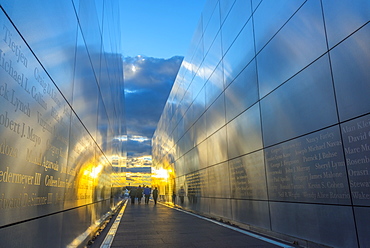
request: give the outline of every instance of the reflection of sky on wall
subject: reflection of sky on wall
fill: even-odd
[[[164,106],[176,77],[179,68],[184,57],[176,56],[169,59],[163,59],[137,56],[135,57],[128,57],[124,58],[125,93],[126,109],[126,119],[128,139],[127,148],[128,160],[128,166],[146,165],[151,164],[151,159],[147,160],[139,158],[151,154],[151,140]]]
[[[150,166],[146,166],[144,167],[129,167],[125,169],[126,171],[126,185],[132,186],[145,185],[150,185],[151,183],[151,176],[152,178],[151,168]]]
[[[130,167],[132,168],[127,168],[125,169],[127,173],[131,173],[132,176],[132,173],[149,173],[150,175],[151,171],[151,167]]]

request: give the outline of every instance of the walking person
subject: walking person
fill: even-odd
[[[158,191],[158,190],[156,186],[152,193],[155,205],[156,203],[157,205]]]
[[[138,198],[138,202],[140,205],[141,201],[141,200],[143,196],[143,188],[142,190],[141,186],[140,184],[136,191],[136,197]]]
[[[149,199],[151,192],[151,190],[147,185],[144,189],[145,204],[149,204]]]
[[[178,192],[178,193],[180,200],[181,204],[183,204],[184,203],[185,191],[182,185],[181,187]]]
[[[176,194],[175,189],[173,189],[172,200],[173,204],[176,204]]]
[[[135,188],[131,188],[129,194],[129,195],[131,199],[131,204],[135,204],[136,190]]]

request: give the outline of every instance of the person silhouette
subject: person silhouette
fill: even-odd
[[[151,192],[151,188],[150,190],[149,186],[146,186],[144,189],[145,204],[149,204],[149,199]]]
[[[139,186],[136,190],[136,197],[138,198],[138,202],[140,205],[141,201],[143,194],[143,188],[142,190],[141,185],[139,185]]]
[[[182,185],[181,187],[178,192],[178,193],[180,200],[181,204],[183,204],[184,203],[185,191]]]
[[[157,204],[158,192],[158,190],[156,186],[152,193],[153,197],[154,203]]]
[[[136,188],[132,187],[130,190],[129,195],[131,199],[131,204],[135,204],[136,190]]]

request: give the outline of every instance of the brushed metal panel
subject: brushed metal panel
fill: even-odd
[[[235,199],[248,199],[263,200],[267,200],[267,191],[266,182],[265,167],[264,162],[263,151],[259,151],[254,153],[240,157],[235,159],[229,160],[230,179],[231,193],[231,197]]]
[[[301,6],[305,1],[301,0],[292,2],[288,0],[282,1],[277,2],[273,0],[252,0],[252,4],[253,10],[256,9],[253,17],[255,25],[256,47],[256,52],[259,52],[268,42],[294,14]],[[266,18],[267,15],[270,18]]]
[[[211,136],[214,132],[220,128],[225,125],[225,105],[224,94],[221,94],[207,110],[205,113],[206,121],[206,128],[207,136]]]
[[[207,158],[208,165],[213,165],[227,160],[227,152],[226,145],[227,147],[226,131],[226,127],[222,128],[216,132],[206,140],[207,144]]]
[[[186,132],[182,138],[183,142],[184,151],[188,151],[192,149],[193,149],[194,145],[194,144],[191,138],[190,132]]]
[[[88,133],[82,124],[76,116],[72,114],[71,125],[71,129],[68,158],[67,175],[68,182],[73,183],[73,187],[67,187],[64,202],[64,208],[70,208],[87,204],[92,203],[93,199],[93,192],[95,184],[92,174],[98,164],[95,155],[95,146],[93,141]]]
[[[51,2],[47,0],[22,0],[18,1],[1,1],[2,6],[10,17],[24,38],[46,70],[68,101],[72,100],[73,78],[73,70],[75,63],[75,56],[77,23],[75,10],[71,1],[63,1]],[[21,47],[25,49],[26,45]]]
[[[102,36],[101,29],[102,31],[101,23],[99,23],[99,17],[96,7],[95,3],[98,1],[80,0],[78,14],[78,18],[81,30],[86,46],[95,76],[98,82],[100,78],[100,72],[101,72],[100,68],[101,64],[100,61],[101,57],[102,41]],[[115,22],[110,22],[113,24]],[[99,14],[102,14],[101,11]]]
[[[330,53],[335,87],[338,104],[339,115],[341,121],[347,120],[356,116],[369,113],[370,109],[370,98],[369,100],[370,89],[369,84],[370,72],[365,65],[370,64],[370,49],[368,45],[370,41],[370,24],[367,24],[332,50]]]
[[[189,45],[189,49],[185,57],[183,62],[187,70],[189,70],[193,76],[197,73],[204,58],[204,54],[203,39],[202,40],[203,32],[203,22],[202,17],[199,21],[197,26],[195,30],[191,41]]]
[[[184,120],[183,118],[179,116],[179,118],[176,128],[177,132],[176,141],[179,142],[180,142],[181,139],[185,133]],[[180,143],[180,147],[182,147],[181,145]]]
[[[199,155],[197,151],[197,149],[193,149],[189,151],[186,151],[186,155],[185,153],[184,158],[185,173],[188,173],[199,169]]]
[[[224,23],[225,19],[229,13],[230,10],[236,1],[237,0],[222,0],[218,1],[220,2],[220,9],[221,23]]]
[[[199,200],[201,196],[205,196],[208,194],[207,189],[208,176],[206,170],[199,170],[185,175],[185,182],[184,189],[185,189],[189,204],[193,204],[195,205],[199,204]]]
[[[238,75],[251,61],[255,56],[255,51],[254,42],[252,21],[249,21],[243,28],[236,38],[236,40],[232,43],[231,47],[226,51],[224,47],[224,53],[226,53],[223,59],[225,82],[226,86],[230,84]]]
[[[370,1],[358,1],[344,0],[339,2],[327,1],[322,2],[325,20],[326,29],[328,38],[329,48],[330,48],[337,44],[355,31],[370,20]]]
[[[337,123],[337,116],[332,82],[330,74],[329,65],[327,55],[323,57],[304,70],[293,78],[263,99],[261,101],[262,124],[263,128],[264,146],[269,146],[288,139]]]
[[[194,102],[197,99],[201,91],[202,90],[205,83],[205,81],[201,74],[199,73],[197,73],[192,80],[191,84],[190,88],[191,86],[192,93],[194,97]]]
[[[232,209],[231,200],[229,199],[223,199],[213,198],[209,198],[209,213],[214,216],[216,216],[221,219],[224,218],[228,219],[232,219]]]
[[[368,115],[341,124],[341,126],[345,155],[351,189],[353,204],[365,206],[370,206],[370,184],[369,180],[370,146],[369,140],[370,136],[370,116]]]
[[[222,63],[220,63],[213,72],[205,85],[206,103],[206,107],[208,108],[220,95],[223,92],[224,88],[224,79]]]
[[[226,121],[228,122],[235,117],[258,101],[258,95],[257,78],[256,65],[253,61],[249,66],[244,69],[225,90]]]
[[[207,54],[220,28],[220,17],[219,2],[217,1],[218,2],[215,1],[214,7],[210,7],[208,4],[209,7],[205,8],[202,14],[203,16],[203,25],[204,35],[203,33],[204,48],[205,54]]]
[[[195,210],[197,212],[203,213],[207,215],[209,215],[210,207],[210,199],[208,198],[199,197],[198,196],[197,201],[195,204],[193,203],[190,208],[193,210]]]
[[[93,203],[99,202],[97,206],[102,203],[103,200],[108,200],[112,197],[111,193],[112,179],[111,181],[112,167],[111,162],[107,156],[97,147],[95,149],[95,163],[89,171],[91,180],[93,184],[92,184]],[[98,215],[94,216],[101,216],[107,212],[98,212],[102,209],[95,206],[95,210]]]
[[[190,135],[188,131],[179,141],[178,143],[181,150],[180,155],[181,156],[188,151],[192,149],[194,145],[193,144],[190,138]]]
[[[174,166],[176,173],[177,176],[184,176],[182,175],[186,174],[190,172],[186,170],[186,167],[184,161],[184,157],[183,157],[179,158],[179,159],[175,161],[175,166]]]
[[[191,128],[195,121],[194,118],[194,106],[191,102],[184,116],[184,127],[187,132],[190,128]]]
[[[247,110],[227,124],[227,147],[228,157],[232,158],[246,154],[257,150],[262,148],[263,144],[262,143],[261,122],[260,117],[260,111],[259,104],[256,104]]]
[[[82,35],[79,31],[78,42],[79,46],[77,47],[76,56],[76,63],[74,81],[73,97],[73,101],[72,106],[76,113],[89,131],[91,135],[95,138],[96,134],[97,126],[98,95],[98,87],[97,83],[86,48],[84,44]]]
[[[189,151],[184,155],[185,168],[186,167],[185,173],[190,173],[199,170],[201,167],[201,163],[200,158],[201,160],[201,154],[200,154],[198,149],[193,149]]]
[[[2,235],[8,235],[2,238],[2,244],[11,247],[65,247],[80,234],[84,232],[110,209],[111,197],[111,177],[110,148],[113,138],[121,135],[118,125],[122,119],[111,108],[120,113],[122,109],[116,95],[123,91],[118,84],[122,82],[122,64],[119,56],[105,54],[104,63],[100,63],[101,34],[99,26],[89,26],[97,30],[84,30],[84,41],[80,33],[77,40],[77,21],[75,9],[72,1],[34,1],[0,2],[8,16],[0,11],[1,36],[0,45],[0,124],[0,172],[0,226],[11,224],[6,228],[2,227]],[[99,99],[99,107],[105,106],[109,111],[103,108],[99,108],[99,138],[94,140],[90,135],[97,131],[98,95],[97,80],[108,90],[99,92],[105,95]],[[94,1],[99,5],[97,10],[91,5],[83,10],[102,22],[102,1]],[[79,118],[71,111],[73,88],[74,90],[75,109],[78,113]],[[77,60],[77,66],[75,71],[75,54],[81,55],[82,50],[85,60]],[[97,42],[99,48],[91,53],[91,42]],[[100,76],[94,74],[91,63],[96,63],[95,70],[104,73]],[[115,149],[120,155],[125,150],[120,143]],[[83,101],[86,105],[77,103],[83,98],[93,100],[93,104]],[[98,34],[95,40],[85,40],[91,36],[87,33]],[[93,90],[95,97],[91,97],[91,85],[85,82],[94,82]],[[111,11],[111,20],[117,17],[117,11]],[[90,55],[88,58],[85,41],[89,45]],[[71,218],[66,217],[74,211],[79,212]],[[22,233],[22,239],[13,235]],[[81,2],[75,1],[77,9]],[[89,128],[90,133],[86,132],[85,125]],[[85,18],[81,16],[80,21],[85,22]],[[73,79],[78,83],[73,87]],[[117,26],[111,25],[113,31]],[[96,141],[101,147],[97,148]],[[112,46],[116,45],[112,39]],[[89,127],[91,119],[93,124]]]
[[[222,25],[222,40],[223,50],[225,54],[228,49],[243,28],[246,23],[251,17],[251,2],[247,0],[241,1],[232,1],[228,0],[226,1],[220,1],[221,7],[221,12],[222,22],[224,18],[226,18]]]
[[[253,11],[259,6],[262,1],[263,0],[251,0],[252,7],[252,11]]]
[[[194,130],[193,129],[194,135],[194,144],[197,145],[205,140],[207,136],[206,129],[206,115],[202,115],[193,126]]]
[[[203,62],[201,67],[202,67],[201,72],[204,76],[204,79],[207,81],[215,70],[219,63],[221,62],[222,58],[222,56],[221,35],[219,33],[216,37],[209,50],[206,54]]]
[[[204,87],[200,90],[199,94],[195,97],[195,99],[193,103],[193,108],[194,120],[198,120],[205,111],[206,102],[205,97],[205,89]]]
[[[82,206],[78,208],[63,213],[63,221],[65,221],[65,223],[62,228],[62,241],[61,246],[62,248],[64,243],[65,247],[66,247],[73,242],[73,240],[81,234],[85,232],[87,227],[89,226],[90,219],[94,219],[89,210],[90,207],[94,207],[94,205],[89,205],[91,206]],[[79,219],[83,221],[75,221]]]
[[[267,201],[245,200],[232,200],[232,209],[233,219],[238,222],[244,223],[267,229],[270,229],[270,215],[268,203]]]
[[[18,225],[15,225],[1,229],[1,246],[4,247],[61,247],[62,240],[63,214],[57,214],[55,215],[47,216],[41,219],[28,221]]]
[[[185,190],[185,176],[181,175],[177,175],[177,177],[175,179],[176,188],[176,192],[180,192],[178,191],[182,188],[181,187]],[[184,201],[186,197],[186,191],[185,191],[185,194]]]
[[[325,205],[313,204],[284,203],[282,202],[270,202],[271,219],[272,231],[286,234],[332,247],[358,247],[355,228],[353,212],[352,208],[348,206]]]
[[[98,114],[98,119],[97,128],[96,141],[99,147],[104,151],[108,153],[108,154],[112,152],[109,147],[109,143],[108,136],[110,125],[107,112],[104,103],[100,94],[99,93]]]
[[[208,140],[204,140],[203,142],[199,144],[196,148],[197,157],[199,158],[199,163],[198,161],[199,168],[204,168],[208,166],[208,146]]]
[[[186,91],[185,90],[184,95],[182,99],[182,107],[184,108],[183,113],[185,115],[188,110],[189,106],[190,106],[194,99],[191,90],[189,90],[191,79],[192,78],[184,78],[184,82],[186,82],[186,87],[188,87]]]
[[[224,198],[230,198],[230,178],[229,174],[228,163],[226,162],[224,163],[218,164],[207,168],[208,172],[208,182],[209,188],[207,197]]]
[[[107,117],[110,121],[112,126],[115,119],[115,118],[120,119],[122,119],[120,117],[116,116],[115,110],[119,111],[121,109],[115,104],[120,104],[119,102],[113,101],[116,99],[112,96],[112,92],[119,91],[114,84],[109,81],[109,77],[110,77],[108,69],[108,64],[105,57],[101,60],[102,65],[100,77],[99,82],[99,88],[100,94],[99,98],[103,99],[99,101],[99,108],[101,108],[101,104],[103,104],[106,112],[107,113]]]
[[[369,208],[359,207],[354,207],[354,211],[355,215],[356,225],[358,233],[359,241],[359,247],[366,247],[370,242],[370,238],[368,234],[370,231],[370,227],[368,224],[370,221],[370,210]]]
[[[206,169],[202,169],[204,170],[200,170],[199,173],[200,190],[199,195],[201,197],[208,197],[209,193],[209,189],[210,185],[208,183],[208,170]]]
[[[320,2],[316,1],[307,1],[289,21],[257,56],[257,62],[260,91],[260,96],[263,97],[285,81],[304,68],[320,56],[327,51],[325,33]],[[274,5],[270,5],[269,8],[274,11]],[[285,9],[285,5],[275,2],[278,4]],[[287,6],[291,6],[295,4],[289,4]],[[264,12],[264,17],[268,13]],[[259,43],[257,37],[257,47]],[[277,21],[270,18],[269,20]],[[271,3],[273,1],[267,1]]]
[[[22,39],[13,25],[1,11],[0,16],[1,29],[0,52],[0,148],[0,226],[47,214],[64,209],[62,198],[67,184],[65,180],[65,169],[67,165],[68,140],[69,132],[69,109],[62,95]]]
[[[341,204],[351,204],[349,188],[340,135],[338,125],[330,128],[295,139],[266,149],[265,155],[268,183],[268,187],[270,200],[303,202],[316,203]]]

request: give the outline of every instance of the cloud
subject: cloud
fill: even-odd
[[[143,156],[149,154],[151,154],[151,140],[148,140],[144,142],[140,142],[135,140],[130,139],[130,135],[129,137],[129,139],[127,142],[127,153],[128,157],[134,157]]]
[[[123,62],[124,68],[126,126],[127,124],[128,143],[127,147],[128,151],[128,157],[133,157],[147,154],[151,154],[151,140],[164,107],[177,75],[179,69],[183,60],[182,56],[175,56],[169,59],[152,58],[150,57],[137,56],[135,57],[126,57]]]
[[[135,157],[130,160],[127,166],[128,168],[131,167],[147,167],[151,166],[152,162],[152,159],[150,155],[144,155],[146,156]]]

